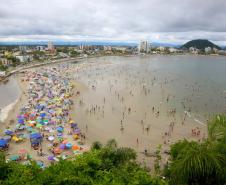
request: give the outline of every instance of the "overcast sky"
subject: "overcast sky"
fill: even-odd
[[[23,41],[46,40],[85,41],[126,41],[137,42],[142,39],[148,40],[154,42],[182,43],[192,39],[203,38],[209,39],[214,42],[220,44],[226,44],[226,0],[0,0],[0,41]]]

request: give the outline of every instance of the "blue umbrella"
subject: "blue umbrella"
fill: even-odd
[[[3,132],[7,135],[12,135],[14,132],[10,130],[6,130]]]
[[[77,124],[76,123],[72,123],[71,126],[71,128],[76,128],[77,126]]]
[[[24,123],[24,119],[18,119],[18,123],[23,124]]]
[[[0,139],[0,147],[5,147],[7,145],[8,141],[4,139]]]
[[[31,135],[30,133],[30,138],[33,139],[41,139],[42,137],[43,136],[39,133],[32,133]]]
[[[57,131],[59,132],[63,132],[64,128],[62,127],[57,127]]]
[[[66,148],[70,149],[72,146],[72,144],[71,143],[67,143],[66,146]]]
[[[46,115],[46,113],[42,113],[41,112],[40,117],[44,118]]]

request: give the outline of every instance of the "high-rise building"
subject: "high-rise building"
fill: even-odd
[[[141,41],[139,45],[139,52],[142,53],[149,53],[150,49],[150,45],[148,41]]]
[[[19,46],[19,49],[21,53],[22,53],[26,52],[27,48],[28,47],[24,45],[20,45],[22,46]]]
[[[52,50],[50,51],[54,50],[54,46],[52,42],[50,40],[48,43],[48,50]]]

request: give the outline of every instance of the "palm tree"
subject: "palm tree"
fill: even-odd
[[[116,149],[117,147],[117,141],[115,139],[112,139],[108,140],[108,141],[106,145],[106,147],[108,147],[112,149]]]
[[[196,185],[210,185],[214,184],[216,185],[221,184],[222,179],[223,177],[223,173],[224,165],[226,165],[225,158],[226,157],[222,155],[214,150],[210,149],[210,148],[207,143],[202,144],[191,142],[193,143],[186,144],[188,145],[183,148],[182,148],[179,154],[176,158],[172,163],[170,169],[171,167],[171,172],[172,182],[179,185],[183,184]]]
[[[221,140],[226,136],[226,115],[219,115],[215,116],[212,120],[208,122],[208,140],[211,142],[213,142]]]
[[[98,142],[100,141],[97,141],[93,142],[93,143],[91,147],[92,150],[98,150],[102,148],[102,143]]]

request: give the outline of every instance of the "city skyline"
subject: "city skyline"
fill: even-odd
[[[215,1],[209,0],[192,0],[188,1],[174,0],[168,2],[161,0],[140,0],[142,1],[134,0],[130,1],[126,0],[121,1],[117,0],[103,0],[96,2],[91,1],[71,0],[62,1],[56,0],[50,0],[47,2],[43,0],[32,2],[25,0],[1,0],[0,15],[0,23],[5,26],[0,27],[0,42],[18,42],[45,41],[49,40],[56,41],[76,42],[80,41],[113,42],[133,42],[137,43],[141,40],[146,40],[154,42],[158,42],[182,44],[189,40],[196,39],[208,39],[220,45],[226,45],[226,24],[223,20],[226,15],[226,2],[222,0]]]

